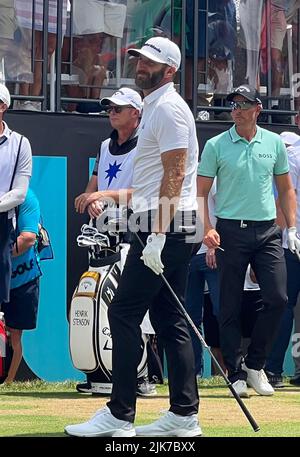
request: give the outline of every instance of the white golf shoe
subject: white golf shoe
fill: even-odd
[[[136,433],[132,423],[122,420],[115,418],[110,411],[109,407],[104,407],[96,412],[96,413],[89,421],[82,423],[73,425],[69,425],[65,427],[65,433],[72,436],[83,437],[132,437],[136,435]]]
[[[238,394],[240,398],[248,398],[249,396],[247,390],[247,385],[246,381],[242,380],[236,380],[232,385],[236,392]],[[233,397],[233,394],[230,392],[229,396]]]
[[[197,413],[189,416],[184,416],[178,415],[169,411],[160,418],[154,422],[148,425],[140,426],[136,427],[136,436],[161,436],[190,437],[201,436],[202,432],[199,423]]]
[[[259,394],[265,396],[270,396],[274,394],[274,390],[270,383],[269,382],[267,377],[263,369],[259,370],[256,370],[248,368],[245,364],[242,364],[242,369],[247,372],[247,384],[251,387]]]

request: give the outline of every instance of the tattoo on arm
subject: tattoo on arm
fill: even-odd
[[[180,150],[173,151],[165,154],[168,154],[168,157],[164,158],[163,162],[164,168],[164,173],[161,184],[160,191],[160,197],[166,197],[170,199],[180,197],[181,190],[183,182],[185,176],[186,154],[185,150],[180,149]]]
[[[153,232],[165,232],[171,221],[173,219],[178,207],[182,186],[185,176],[186,159],[187,151],[186,149],[179,149],[165,152],[162,156],[162,160],[164,171],[160,188],[160,196],[159,208],[156,214],[153,226]]]

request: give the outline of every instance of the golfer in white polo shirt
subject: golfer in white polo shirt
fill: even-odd
[[[129,49],[129,54],[137,57],[136,84],[144,92],[144,104],[133,174],[133,219],[141,222],[138,235],[146,246],[143,250],[137,237],[131,246],[116,295],[109,309],[109,316],[113,345],[112,361],[113,387],[111,398],[106,407],[98,411],[92,419],[82,424],[66,426],[66,434],[77,436],[167,436],[190,437],[200,435],[201,431],[198,420],[198,410],[199,402],[195,374],[193,350],[188,328],[182,311],[171,296],[160,275],[162,271],[176,293],[183,302],[192,243],[188,243],[184,228],[195,223],[196,197],[196,175],[198,156],[198,148],[194,118],[186,103],[176,92],[173,82],[174,76],[180,65],[181,55],[178,46],[166,38],[156,37],[148,40],[141,49]],[[168,412],[152,424],[134,428],[136,405],[136,374],[141,351],[139,327],[148,308],[152,324],[165,349],[167,361],[170,396],[170,408]],[[147,232],[141,229],[149,222]],[[166,205],[172,199],[173,207]]]
[[[10,94],[7,88],[2,84],[0,84],[0,303],[9,301],[9,297],[11,270],[11,249],[13,238],[13,224],[14,208],[23,202],[26,195],[32,168],[32,157],[30,144],[28,139],[13,131],[12,132],[3,120],[4,114],[7,110],[11,102]]]

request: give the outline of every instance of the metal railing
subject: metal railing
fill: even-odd
[[[66,103],[95,102],[94,98],[67,97],[62,89],[62,85],[73,84],[80,86],[78,77],[73,78],[74,37],[73,33],[72,0],[70,0],[71,7],[69,21],[69,40],[68,59],[62,60],[63,28],[63,12],[64,0],[57,0],[57,17],[56,46],[55,53],[49,61],[48,46],[49,0],[44,0],[42,42],[42,58],[38,60],[35,54],[36,41],[35,32],[35,22],[36,0],[32,0],[31,70],[34,75],[37,61],[42,63],[42,87],[40,95],[28,96],[17,94],[12,94],[12,98],[18,100],[28,100],[41,102],[42,111],[48,110],[58,112],[62,110],[62,104]],[[181,33],[179,39],[182,55],[182,63],[180,72],[179,91],[184,98],[187,80],[186,65],[187,60],[186,51],[187,16],[186,10],[188,1],[193,1],[193,32],[192,78],[191,84],[192,90],[192,100],[191,109],[196,119],[200,110],[217,113],[231,111],[227,106],[209,106],[198,103],[200,91],[205,92],[207,85],[209,71],[208,62],[209,51],[208,34],[208,22],[209,0],[205,0],[205,7],[200,8],[200,0],[181,0],[180,4],[174,0],[170,0],[171,20],[171,37],[176,40],[174,22],[174,13],[176,9],[181,18],[180,23]],[[288,56],[288,70],[289,86],[285,89],[290,92],[276,98],[289,102],[289,109],[276,109],[276,116],[292,116],[296,113],[292,86],[293,54],[292,31],[290,27],[287,34]],[[198,41],[199,17],[200,13],[205,16],[206,29],[205,34],[205,57],[204,68],[199,69],[198,60],[199,45]],[[270,63],[266,81],[266,94],[263,98],[267,109],[263,112],[268,115],[268,122],[272,121],[271,115],[275,114],[272,108],[272,101],[275,97],[271,95],[272,79],[272,66]],[[267,24],[267,60],[271,63],[271,29],[269,5],[266,1],[267,15],[268,19]],[[119,64],[115,81],[116,86],[110,85],[111,90],[115,90],[122,81],[121,68]],[[296,64],[300,69],[300,34],[298,30],[298,46]],[[120,40],[118,41],[116,55],[121,52]],[[298,19],[298,28],[300,23],[300,14],[298,9],[297,15]],[[101,90],[105,87],[99,86]],[[226,93],[223,98],[225,101]]]

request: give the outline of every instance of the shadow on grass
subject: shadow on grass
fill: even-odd
[[[276,393],[280,393],[282,392],[287,393],[285,392],[294,393],[300,393],[300,387],[288,386],[284,386],[286,387],[278,388],[274,388]]]
[[[13,439],[14,438],[56,438],[71,438],[63,432],[60,433],[31,433],[33,434],[27,433],[14,435]]]
[[[16,397],[34,398],[49,399],[53,398],[58,399],[64,400],[67,399],[74,399],[78,400],[80,399],[84,400],[89,399],[93,399],[97,398],[97,397],[90,395],[81,395],[75,392],[65,393],[67,392],[29,392],[31,391],[25,392],[14,392],[4,391],[0,393],[0,399],[2,397],[1,396]],[[104,398],[109,398],[107,397],[101,397]]]
[[[0,397],[2,396],[31,398],[50,399],[52,398],[64,400],[69,399],[83,400],[92,399],[90,400],[105,399],[109,401],[110,397],[106,395],[96,394],[98,395],[79,394],[75,392],[66,393],[64,392],[29,392],[31,391],[25,392],[10,392],[6,391],[0,393]],[[168,393],[164,394],[159,394],[155,396],[138,396],[136,400],[150,400],[161,399],[159,400],[165,399],[169,397]]]
[[[80,394],[76,391],[72,392],[50,391],[31,391],[30,389],[27,391],[4,391],[0,392],[0,396],[8,397],[12,399],[15,397],[39,399],[51,399],[64,400],[73,399],[77,401],[86,400],[94,401],[98,399],[109,400],[110,396],[98,394],[97,395],[85,394]],[[204,399],[232,399],[229,388],[225,385],[213,386],[198,386],[199,396]],[[169,393],[166,388],[165,392],[160,392],[155,396],[137,396],[137,401],[143,400],[158,401],[169,399]],[[276,389],[276,393],[295,394],[299,393],[299,388],[289,387]],[[256,393],[249,391],[249,398],[259,396]]]
[[[106,396],[96,395],[82,395],[74,393],[52,392],[4,392],[1,394],[10,397],[36,398],[41,399],[50,399],[65,400],[69,399],[82,400],[93,400],[102,399],[109,400],[110,397]],[[229,389],[223,393],[218,394],[208,393],[205,392],[206,389],[201,388],[199,389],[201,398],[224,399],[230,399],[229,395]],[[167,392],[166,394],[153,396],[154,397],[137,397],[137,400],[147,400],[151,401],[164,400],[169,398],[169,394]]]

